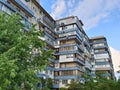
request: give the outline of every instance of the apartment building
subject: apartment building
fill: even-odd
[[[89,39],[84,31],[82,27],[83,25],[82,21],[77,18],[79,17],[75,16],[71,16],[69,17],[60,19],[56,21],[56,30],[55,30],[58,35],[57,42],[58,40],[59,46],[59,50],[57,54],[59,58],[58,63],[56,63],[55,68],[54,76],[55,82],[54,88],[58,88],[65,87],[67,88],[67,85],[70,84],[71,80],[75,80],[83,83],[84,81],[84,80],[83,76],[85,72],[90,73],[91,71],[91,67],[90,56],[90,48]]]
[[[93,74],[97,74],[95,75],[100,74],[102,75],[100,76],[103,76],[109,79],[113,79],[114,77],[113,71],[114,73],[113,66],[111,56],[109,48],[107,42],[106,38],[103,36],[98,36],[96,37],[90,38],[90,44],[92,49],[92,53],[93,59],[92,63],[94,63],[93,66]]]
[[[111,78],[112,74],[114,77],[113,73],[113,69],[110,52],[105,37],[101,37],[89,38],[86,34],[82,27],[83,25],[82,21],[76,16],[72,16],[60,19],[55,21],[41,6],[39,2],[39,0],[0,0],[0,10],[7,13],[11,15],[12,13],[17,12],[22,18],[22,23],[28,26],[27,29],[25,26],[24,30],[29,31],[29,29],[33,24],[37,24],[36,25],[35,29],[44,31],[45,35],[45,37],[38,37],[41,39],[45,40],[47,45],[46,46],[46,50],[51,49],[55,51],[54,54],[55,58],[54,60],[49,58],[51,62],[46,68],[48,70],[42,70],[38,75],[38,77],[43,78],[43,77],[47,78],[51,78],[55,81],[53,86],[56,90],[62,87],[66,87],[67,89],[67,86],[71,81],[73,79],[82,83],[84,83],[85,79],[83,77],[84,74],[94,76],[96,76],[96,73],[102,71],[104,72],[103,76],[107,76],[107,78]],[[34,52],[37,52],[37,49],[35,49]]]
[[[22,18],[22,21],[20,21],[28,27],[24,27],[24,30],[29,31],[29,28],[34,24],[36,24],[36,27],[34,27],[38,30],[40,30],[44,31],[45,35],[45,37],[41,39],[45,39],[46,43],[47,43],[46,48],[47,49],[52,49],[54,50],[56,45],[57,45],[55,38],[57,38],[57,36],[55,32],[54,33],[55,24],[55,20],[40,6],[39,1],[40,0],[0,0],[0,10],[9,14],[10,15],[15,12],[19,14]],[[47,71],[44,71],[44,70],[39,73],[38,76],[39,77],[52,78],[53,80],[54,76],[54,60],[52,60],[50,59],[51,62],[49,66],[45,67],[47,68]],[[34,52],[37,52],[37,49],[35,49]]]

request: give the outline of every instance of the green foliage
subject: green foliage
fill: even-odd
[[[26,89],[24,90],[29,90],[32,88],[36,89],[37,84],[39,81],[40,80],[36,77],[37,71],[38,71],[45,68],[45,66],[49,64],[48,58],[52,58],[53,57],[51,53],[53,52],[50,50],[46,51],[45,49],[44,51],[45,44],[46,46],[45,42],[39,39],[38,40],[38,36],[42,36],[43,34],[42,32],[35,29],[35,26],[33,26],[27,31],[23,30],[24,26],[25,28],[26,26],[19,22],[22,20],[18,15],[14,14],[10,16],[3,13],[1,13],[0,16],[0,90],[19,90],[22,88]],[[38,53],[34,53],[33,50],[35,49],[39,49],[39,51]]]
[[[77,81],[73,80],[72,79],[70,85],[69,83],[69,88],[67,89],[72,90],[83,90],[83,84]]]
[[[61,90],[67,90],[67,89],[63,87],[61,88],[59,89]]]
[[[87,83],[83,84],[77,82],[73,80],[72,80],[70,85],[69,83],[69,90],[120,90],[120,79],[117,81],[113,80],[109,80],[103,77],[99,78],[93,78],[89,77],[89,79],[87,76],[86,82]]]

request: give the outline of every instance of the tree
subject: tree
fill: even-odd
[[[84,85],[81,83],[77,81],[73,80],[72,79],[70,85],[69,83],[69,88],[67,89],[72,90],[84,90]]]
[[[5,13],[1,13],[0,16],[0,90],[21,90],[19,89],[26,90],[30,90],[31,88],[35,89],[37,88],[37,84],[39,81],[39,80],[36,74],[41,70],[45,68],[49,63],[48,58],[52,58],[53,57],[51,53],[53,52],[50,50],[45,50],[44,48],[46,44],[45,43],[45,42],[39,39],[38,36],[43,36],[43,34],[42,32],[35,29],[35,25],[34,25],[31,27],[30,28],[21,23],[21,17],[16,14],[14,14],[10,16]],[[25,27],[26,27],[30,30],[28,31],[23,30],[24,26]]]

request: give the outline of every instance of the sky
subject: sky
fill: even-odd
[[[89,37],[100,36],[105,36],[107,39],[108,45],[110,46],[110,50],[112,55],[113,65],[114,63],[114,68],[115,72],[118,70],[119,70],[120,60],[120,0],[40,0],[40,3],[47,12],[56,20],[64,17],[71,16],[76,16],[80,19],[81,19],[84,25],[83,27],[85,31]],[[116,74],[117,76],[119,75],[115,73]]]

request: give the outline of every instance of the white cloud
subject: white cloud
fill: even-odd
[[[74,6],[75,2],[75,0],[68,0],[67,3],[68,7],[70,8]]]
[[[80,17],[78,18],[82,20],[86,29],[88,30],[98,25],[100,21],[105,20],[106,20],[111,13],[114,9],[118,9],[119,8],[120,10],[120,0],[56,0],[55,4],[54,2],[52,6],[53,7],[52,10],[53,10],[51,14],[55,19],[58,19],[66,16],[70,16],[72,15]]]
[[[119,68],[120,64],[120,51],[117,50],[111,47],[110,48],[111,53],[112,57],[112,60],[114,69],[115,75],[117,78],[117,80],[120,76],[120,74],[116,72],[119,70],[120,70],[120,66]]]
[[[114,69],[115,72],[119,70],[120,70],[119,64],[120,66],[120,51],[117,50],[111,47],[110,48],[110,49],[112,56],[113,63]]]
[[[63,14],[66,9],[66,5],[64,0],[58,0],[51,6],[53,7],[51,7],[53,11],[52,10],[51,16],[55,19],[60,18],[62,14]]]
[[[89,0],[84,0],[81,2],[80,0],[80,3],[75,7],[77,8],[75,8],[73,13],[79,17],[81,20],[82,18],[82,20],[84,24],[86,29],[89,29],[93,27],[97,26],[98,23],[102,20],[103,20],[107,18],[107,16],[109,16],[112,10],[116,8],[120,8],[120,0],[91,0],[93,1]]]

